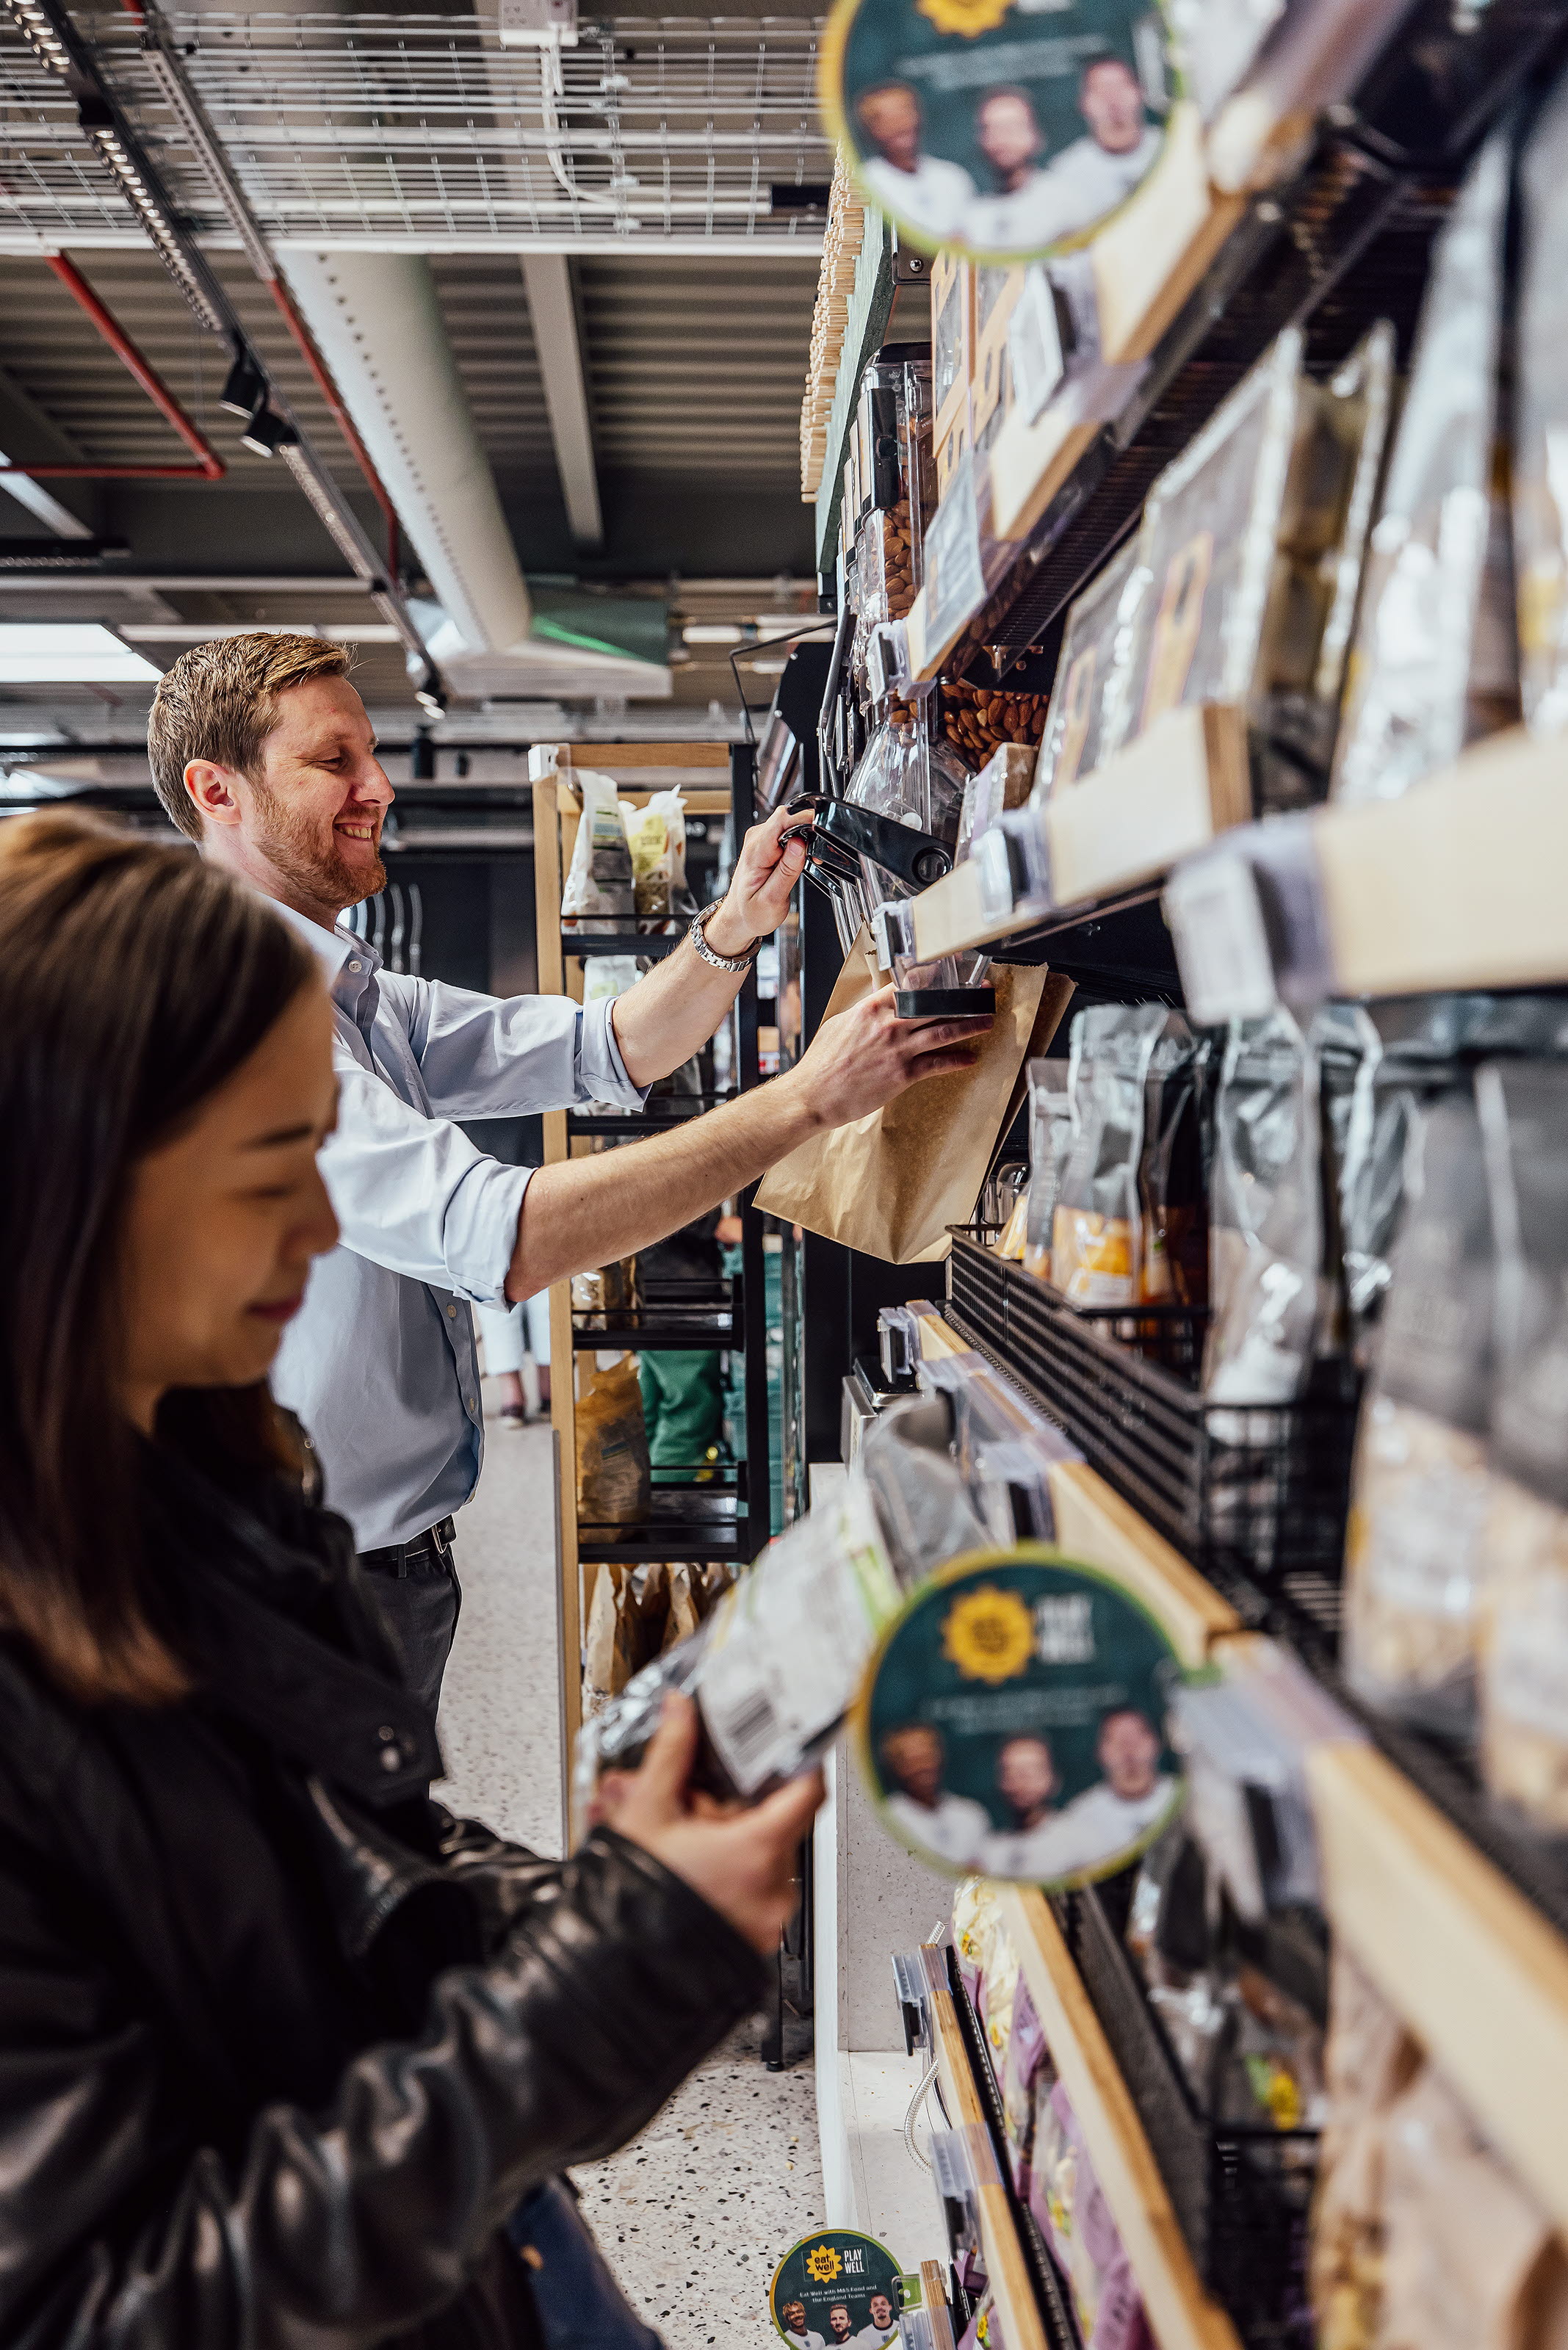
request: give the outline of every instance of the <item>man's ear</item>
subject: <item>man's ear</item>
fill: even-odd
[[[238,779],[228,768],[209,761],[194,760],[186,763],[183,772],[184,786],[200,817],[217,826],[234,827],[241,823],[242,814],[237,790]]]

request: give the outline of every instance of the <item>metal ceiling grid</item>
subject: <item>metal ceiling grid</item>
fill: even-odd
[[[797,469],[794,432],[816,280],[815,261],[783,261],[761,274],[740,260],[661,261],[655,266],[640,256],[625,260],[587,257],[576,265],[579,296],[585,321],[596,445],[602,468],[794,484]]]
[[[826,180],[831,160],[815,109],[816,30],[811,21],[613,17],[565,52],[502,48],[493,23],[473,16],[202,13],[171,18],[189,70],[270,240],[278,245],[435,251],[539,245],[604,250],[732,244],[748,251],[817,251],[821,230],[800,215],[771,212],[770,184]],[[81,245],[139,239],[127,209],[89,159],[65,85],[44,73],[16,33],[0,30],[0,240]],[[187,215],[205,239],[225,244],[230,233],[140,55],[134,20],[120,12],[80,19]]]
[[[155,463],[182,455],[180,444],[125,368],[77,305],[35,257],[0,254],[0,370],[47,416],[83,462],[109,465]],[[240,442],[244,423],[217,405],[229,358],[223,347],[200,328],[152,250],[143,241],[137,249],[87,252],[81,263],[91,286],[221,453],[233,481],[281,487],[278,462],[251,453]],[[213,268],[241,318],[247,338],[306,431],[333,465],[341,489],[358,495],[360,478],[327,407],[270,297],[241,255],[214,255]]]

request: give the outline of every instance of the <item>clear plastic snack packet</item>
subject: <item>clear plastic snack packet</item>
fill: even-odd
[[[1137,558],[1150,580],[1137,605],[1127,651],[1129,735],[1143,733],[1166,712],[1184,704],[1218,702],[1245,711],[1251,741],[1254,791],[1260,813],[1308,804],[1325,790],[1332,704],[1320,712],[1316,693],[1329,618],[1347,592],[1341,556],[1355,559],[1348,532],[1358,482],[1368,504],[1363,452],[1369,427],[1386,411],[1388,350],[1384,339],[1366,347],[1324,386],[1303,374],[1303,337],[1289,329],[1157,482],[1146,506]],[[1327,683],[1336,687],[1343,645],[1330,659]]]
[[[618,795],[613,778],[590,770],[573,770],[572,780],[581,796],[582,809],[562,898],[561,924],[564,931],[634,929],[636,912],[632,861]]]
[[[1148,587],[1148,574],[1140,565],[1138,535],[1135,533],[1075,598],[1069,611],[1034,775],[1033,800],[1038,805],[1095,771],[1121,741],[1127,725],[1127,695],[1134,624],[1139,599]]]
[[[626,830],[632,860],[637,916],[640,929],[664,929],[686,910],[690,895],[686,879],[684,801],[679,789],[654,792],[643,807],[627,809]]]
[[[1317,1054],[1282,1009],[1262,1023],[1238,1025],[1228,1045],[1218,1100],[1211,1204],[1210,1323],[1204,1364],[1204,1388],[1210,1402],[1236,1406],[1285,1404],[1300,1395],[1309,1377],[1324,1323],[1323,1232]]]
[[[1476,159],[1437,245],[1379,518],[1372,533],[1334,772],[1333,797],[1345,804],[1395,798],[1456,756],[1466,742],[1518,715],[1507,502],[1495,477],[1503,276],[1512,131],[1495,131]]]
[[[1137,1301],[1143,1222],[1139,1184],[1143,1142],[1146,1081],[1155,1046],[1171,1016],[1161,1004],[1091,1006],[1075,1016],[1072,1029],[1071,1083],[1076,1121],[1053,1216],[1052,1281],[1071,1301],[1093,1307],[1131,1305]]]
[[[1377,1708],[1455,1738],[1472,1727],[1485,1563],[1482,1540],[1491,1492],[1486,1438],[1492,1396],[1495,1276],[1492,1222],[1481,1134],[1474,1105],[1467,1095],[1438,1103],[1423,1123],[1418,1170],[1397,1242],[1374,1378],[1363,1408],[1345,1558],[1344,1664],[1351,1687]]]
[[[868,1430],[858,1460],[832,1502],[815,1508],[770,1544],[747,1574],[722,1596],[694,1635],[670,1648],[636,1677],[579,1735],[574,1763],[573,1809],[579,1835],[594,1823],[598,1780],[608,1768],[635,1769],[657,1725],[668,1689],[693,1695],[701,1717],[700,1782],[719,1794],[753,1799],[801,1770],[831,1743],[881,1630],[898,1607],[900,1593],[957,1553],[981,1544],[986,1534],[946,1446],[947,1412],[941,1399],[920,1398],[889,1407]]]
[[[1568,81],[1560,78],[1534,120],[1519,165],[1518,181],[1521,221],[1513,364],[1512,425],[1512,510],[1522,709],[1536,733],[1553,735],[1568,726],[1568,480],[1564,479],[1563,452],[1568,432],[1568,384],[1563,380],[1563,352],[1568,346]]]
[[[1324,2054],[1327,2107],[1313,2210],[1309,2285],[1321,2350],[1376,2350],[1382,2308],[1385,2239],[1383,2168],[1386,2125],[1390,2109],[1417,2073],[1423,2059],[1417,2044],[1342,1948],[1336,1947],[1332,1960],[1329,2027]]]
[[[1020,1253],[1026,1271],[1039,1278],[1051,1279],[1054,1212],[1073,1133],[1074,1111],[1069,1084],[1069,1064],[1064,1060],[1038,1059],[1028,1062],[1026,1071],[1030,1108],[1030,1174],[1025,1203],[1023,1243]]]
[[[1387,2116],[1384,2151],[1385,2255],[1377,2350],[1537,2350],[1540,2289],[1559,2262],[1549,2220],[1490,2148],[1438,2071],[1428,2064],[1397,2100]]]
[[[1568,1836],[1568,1063],[1490,1064],[1476,1073],[1477,1107],[1486,1141],[1498,1243],[1498,1369],[1491,1412],[1491,1462],[1496,1473],[1483,1539],[1487,1610],[1481,1653],[1482,1769],[1490,1792],[1528,1824],[1549,1836]]]

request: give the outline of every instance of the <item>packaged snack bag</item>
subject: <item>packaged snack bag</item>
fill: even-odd
[[[1456,756],[1466,742],[1510,723],[1520,712],[1506,474],[1500,465],[1497,403],[1512,131],[1494,132],[1474,162],[1436,248],[1379,518],[1372,533],[1334,772],[1333,797],[1346,804],[1395,797]]]
[[[1525,1061],[1483,1066],[1476,1079],[1477,1104],[1486,1141],[1498,1237],[1498,1371],[1490,1425],[1494,1482],[1482,1540],[1486,1604],[1481,1656],[1482,1769],[1489,1789],[1517,1815],[1548,1836],[1568,1835],[1568,1063]]]
[[[1204,1388],[1211,1402],[1238,1405],[1282,1405],[1299,1395],[1309,1375],[1324,1318],[1321,1176],[1317,1056],[1294,1020],[1282,1008],[1262,1022],[1234,1024],[1227,1045],[1216,1104],[1210,1209],[1210,1322],[1204,1363]]]
[[[1146,1081],[1156,1044],[1172,1016],[1159,1004],[1093,1006],[1075,1017],[1072,1032],[1071,1085],[1076,1120],[1053,1216],[1052,1280],[1075,1303],[1096,1307],[1130,1305],[1137,1301],[1143,1232],[1140,1173],[1143,1147]]]
[[[1393,1252],[1393,1274],[1358,1440],[1345,1565],[1345,1669],[1353,1687],[1372,1704],[1439,1731],[1463,1735],[1472,1723],[1485,1559],[1481,1541],[1491,1494],[1485,1439],[1491,1402],[1495,1273],[1492,1223],[1481,1135],[1473,1102],[1460,1097],[1436,1105],[1423,1125],[1418,1178]]]
[[[1521,159],[1518,179],[1521,221],[1515,338],[1512,417],[1512,506],[1522,708],[1535,732],[1552,735],[1568,726],[1568,484],[1563,482],[1561,453],[1568,426],[1568,391],[1561,360],[1568,333],[1568,82],[1560,78],[1534,120]]]
[[[1143,1242],[1139,1263],[1139,1302],[1203,1305],[1207,1297],[1207,1189],[1205,1166],[1207,1041],[1196,1039],[1180,1014],[1172,1013],[1154,1045],[1146,1083],[1145,1118],[1139,1172]]]
[[[636,913],[632,862],[618,794],[613,779],[590,770],[573,770],[572,780],[580,795],[583,806],[562,897],[562,927],[564,931],[634,929]]]
[[[1034,775],[1033,800],[1038,805],[1095,771],[1123,739],[1129,718],[1127,704],[1134,617],[1149,578],[1139,561],[1139,540],[1136,532],[1079,595],[1070,608]]]
[[[576,1355],[578,1387],[576,1415],[577,1509],[580,1519],[593,1524],[631,1523],[647,1517],[650,1504],[651,1473],[636,1356],[607,1348]]]
[[[684,802],[678,789],[654,792],[644,807],[626,810],[625,827],[632,861],[636,910],[639,929],[662,930],[685,911],[690,893],[686,884]]]
[[[1386,2240],[1384,2176],[1386,2124],[1391,2107],[1415,2077],[1422,2062],[1419,2048],[1350,1958],[1337,1950],[1333,1960],[1329,2033],[1324,2054],[1328,2106],[1313,2210],[1309,2281],[1320,2350],[1374,2350],[1380,2337]]]
[[[1043,1280],[1051,1278],[1054,1214],[1073,1133],[1073,1105],[1069,1084],[1069,1066],[1066,1061],[1044,1059],[1028,1062],[1026,1068],[1030,1109],[1030,1176],[1023,1200],[1022,1247],[1017,1251],[1027,1271]]]

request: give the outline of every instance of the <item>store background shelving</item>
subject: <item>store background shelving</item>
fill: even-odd
[[[745,1458],[680,1482],[654,1485],[648,1519],[635,1525],[591,1526],[578,1519],[576,1376],[553,1378],[563,1737],[569,1754],[581,1721],[583,1637],[599,1565],[677,1558],[746,1564],[763,1548],[770,1532],[770,1443],[763,1230],[748,1194],[742,1202],[742,1270],[738,1281],[722,1280],[708,1298],[649,1296],[637,1315],[605,1316],[575,1314],[567,1281],[550,1288],[551,1360],[563,1367],[597,1347],[701,1347],[743,1357]],[[535,867],[540,991],[582,997],[584,961],[604,953],[669,952],[680,938],[563,931],[559,911],[581,808],[570,781],[574,766],[611,775],[628,805],[642,806],[654,790],[680,786],[689,816],[729,821],[737,838],[751,820],[754,758],[748,745],[642,743],[558,746],[534,753]],[[545,1164],[561,1163],[595,1140],[625,1141],[680,1128],[688,1117],[656,1098],[644,1113],[552,1111],[543,1118]],[[738,1091],[758,1083],[757,994],[754,970],[745,981],[737,1002],[735,1073]]]

